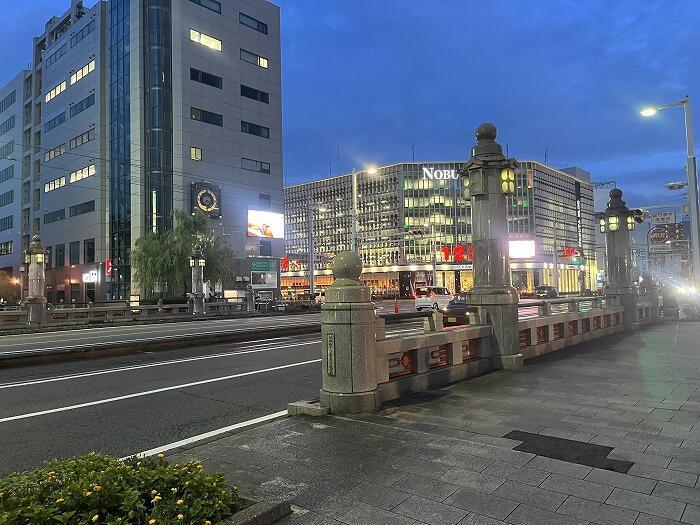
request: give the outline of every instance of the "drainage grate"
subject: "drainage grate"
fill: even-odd
[[[514,430],[502,437],[524,442],[513,449],[520,451],[527,452],[550,458],[589,466],[621,473],[627,473],[634,463],[628,461],[606,458],[613,448],[599,445],[549,436]]]

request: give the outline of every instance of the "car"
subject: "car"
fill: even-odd
[[[322,292],[316,292],[315,295],[315,303],[319,304],[325,302],[325,291],[320,291]]]
[[[461,292],[441,310],[443,314],[443,326],[455,326],[469,324],[469,312],[474,312],[476,309],[468,303],[466,292]]]
[[[559,296],[557,289],[552,286],[546,285],[542,285],[535,288],[535,296],[540,299],[555,298]]]
[[[448,304],[454,297],[447,288],[443,287],[428,286],[419,288],[416,291],[414,304],[417,311],[420,311],[426,309],[440,309],[446,307]]]

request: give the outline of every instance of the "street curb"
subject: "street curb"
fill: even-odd
[[[230,517],[218,522],[216,525],[269,525],[278,521],[292,513],[290,502],[285,500],[279,501],[265,501],[253,504],[252,506],[246,508]]]
[[[56,363],[84,359],[131,354],[146,351],[168,350],[199,345],[204,345],[228,342],[242,342],[265,338],[315,334],[321,331],[320,323],[311,325],[302,325],[293,327],[271,328],[231,332],[224,332],[204,335],[186,336],[175,336],[159,338],[135,342],[97,344],[92,346],[58,351],[46,351],[29,354],[21,354],[0,357],[0,368],[38,364]]]

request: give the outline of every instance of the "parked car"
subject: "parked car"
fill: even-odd
[[[469,324],[469,317],[468,315],[470,311],[475,311],[475,307],[471,306],[468,302],[466,293],[460,293],[442,309],[443,315],[443,326],[453,326]]]
[[[416,289],[414,305],[417,311],[434,308],[435,309],[440,309],[446,307],[449,302],[455,297],[449,293],[448,288],[440,287],[429,286]]]
[[[314,299],[317,304],[325,302],[325,291],[315,292],[315,299]]]
[[[543,285],[535,288],[535,296],[540,299],[555,298],[559,296],[557,289],[552,286]]]

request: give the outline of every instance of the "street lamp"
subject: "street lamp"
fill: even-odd
[[[200,246],[195,246],[193,253],[189,260],[189,263],[191,268],[192,290],[191,296],[193,300],[193,315],[200,315],[205,313],[204,302],[204,268],[207,264]]]
[[[28,266],[28,296],[26,301],[28,313],[28,324],[32,325],[44,323],[46,319],[45,275],[46,252],[39,235],[34,235],[28,249],[24,251],[24,261]]]
[[[694,146],[691,111],[690,101],[687,94],[681,101],[659,106],[648,107],[640,111],[641,115],[645,117],[650,117],[655,115],[659,110],[674,107],[683,107],[684,111],[687,152],[688,194],[690,217],[693,272],[693,279],[696,285],[700,284],[700,218],[698,202],[698,196],[696,162],[694,151]]]

